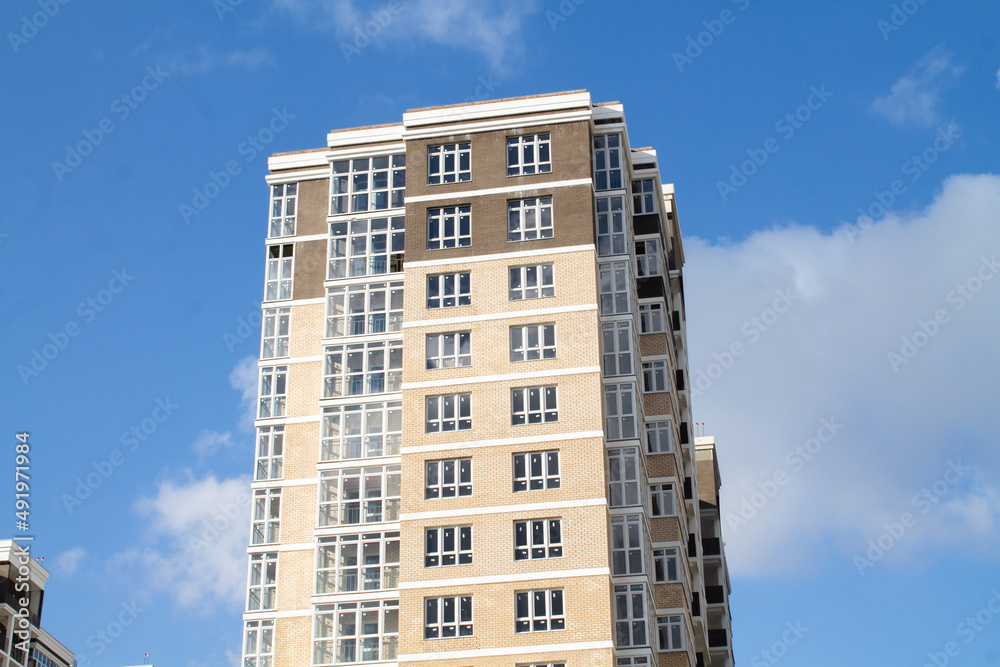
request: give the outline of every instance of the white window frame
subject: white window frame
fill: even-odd
[[[663,303],[649,303],[639,305],[641,333],[645,334],[656,333],[662,333],[666,331]]]
[[[552,196],[540,197],[507,201],[508,227],[508,242],[516,242],[554,238]]]
[[[470,524],[460,526],[445,526],[424,528],[424,567],[444,567],[473,564],[473,529]]]
[[[457,272],[444,274],[433,274],[427,276],[427,309],[458,307],[471,305],[471,272]]]
[[[540,589],[536,590],[520,591],[515,592],[515,633],[556,631],[565,629],[565,602],[563,589]]]
[[[642,363],[643,375],[643,393],[656,393],[669,391],[666,380],[667,364],[666,360],[655,360]]]
[[[440,369],[464,367],[471,366],[471,332],[467,331],[430,334],[426,335],[425,343],[426,361],[426,370]]]
[[[633,202],[633,213],[636,215],[657,213],[658,209],[656,198],[655,180],[651,178],[647,179],[637,179],[631,181],[631,190]]]
[[[400,561],[400,531],[353,533],[318,538],[316,554],[315,594],[354,593],[398,588]]]
[[[399,455],[402,435],[402,405],[400,401],[389,401],[323,407],[320,454],[319,461],[346,461]]]
[[[640,478],[641,474],[638,447],[618,447],[608,450],[609,507],[643,506],[645,499],[639,491],[642,487]]]
[[[603,370],[605,378],[621,375],[631,375],[633,371],[633,338],[631,322],[627,319],[610,322],[602,323],[602,336]]]
[[[330,197],[330,215],[340,215],[350,213],[361,213],[404,207],[405,179],[405,154],[396,154],[349,160],[333,161],[331,168]]]
[[[425,433],[442,433],[465,430],[470,430],[472,426],[471,407],[471,393],[426,396],[426,408]]]
[[[624,202],[624,198],[620,196],[596,198],[596,213],[598,252],[598,257],[604,257],[620,255],[627,255],[629,251],[628,244],[630,237],[627,218],[627,212]]]
[[[551,144],[550,133],[542,133],[506,137],[507,155],[507,177],[551,173]]]
[[[275,623],[274,619],[249,621],[245,622],[245,638],[243,650],[243,667],[272,667],[274,658],[274,627]]]
[[[509,300],[512,301],[554,297],[554,264],[547,264],[529,265],[510,267],[508,272]]]
[[[281,487],[268,489],[255,489],[254,494],[254,503],[251,544],[258,545],[278,543],[280,539],[280,523]]]
[[[634,383],[613,383],[604,385],[605,435],[608,440],[624,440],[633,439],[638,437],[637,425],[639,421],[635,387]]]
[[[635,241],[636,267],[636,274],[637,278],[645,278],[664,275],[662,257],[659,249],[660,243],[659,239],[644,239]]]
[[[400,464],[390,465],[347,468],[325,470],[320,472],[318,527],[358,525],[398,521],[400,500]]]
[[[545,450],[543,451],[521,452],[513,453],[513,492],[556,489],[561,488],[561,467],[559,450]]]
[[[399,599],[387,600],[356,601],[334,604],[316,605],[314,614],[312,666],[385,661],[395,661],[398,653],[399,627]],[[339,634],[344,629],[349,629],[351,634]],[[366,622],[374,614],[375,623]]]
[[[430,597],[424,599],[424,639],[439,639],[472,636],[474,632],[473,601],[471,594],[454,596]]]
[[[563,557],[562,529],[561,518],[544,518],[540,519],[519,520],[514,522],[514,560],[533,560]]]
[[[325,338],[331,338],[402,331],[404,282],[396,281],[389,283],[371,283],[327,288]]]
[[[678,548],[672,547],[673,548],[653,549],[654,575],[654,581],[658,583],[668,583],[680,581],[681,567]]]
[[[650,635],[646,618],[647,614],[647,598],[645,584],[638,583],[634,584],[623,584],[614,586],[615,610],[615,644],[617,648],[630,648],[648,646],[650,642]]]
[[[249,567],[248,584],[247,611],[264,611],[276,609],[276,601],[278,556],[277,552],[251,554]]]
[[[642,525],[642,515],[638,514],[611,516],[612,566],[612,575],[617,576],[644,574],[644,543]]]
[[[512,426],[558,422],[558,408],[557,385],[537,386],[513,388],[511,392],[511,422]]]
[[[435,185],[465,182],[471,181],[471,142],[466,142],[432,146],[428,146],[428,185]]]
[[[672,423],[669,419],[665,421],[646,422],[647,449],[648,453],[653,454],[669,453],[673,451],[673,442]]]
[[[427,209],[427,250],[435,250],[467,247],[471,247],[471,205],[460,205]]]
[[[671,614],[657,617],[657,630],[659,650],[664,652],[686,650],[685,634],[685,626],[683,614]]]
[[[265,309],[263,315],[261,350],[261,359],[281,358],[289,356],[289,340],[291,307],[272,309]]]
[[[272,301],[289,300],[293,298],[294,256],[294,243],[268,246],[266,278],[264,301]]]
[[[677,516],[677,495],[673,484],[668,483],[650,485],[650,515],[656,517]]]
[[[271,192],[271,210],[268,238],[295,236],[296,221],[297,187],[299,183],[288,183],[272,185]]]
[[[399,392],[401,388],[403,349],[401,340],[395,341],[377,341],[329,346],[325,348],[323,378],[323,398],[334,398]]]
[[[389,274],[402,272],[402,256],[405,246],[405,216],[366,218],[346,220],[330,223],[327,276],[328,280]]]
[[[272,479],[281,479],[283,475],[284,424],[283,425],[267,426],[258,428],[257,445],[255,459],[255,481],[260,481]]]
[[[621,189],[623,185],[622,145],[621,136],[616,134],[594,136],[594,181],[596,190],[606,190]]]
[[[471,496],[473,491],[472,480],[472,458],[459,458],[457,459],[442,459],[425,461],[425,499],[464,497]]]
[[[627,261],[603,263],[599,265],[599,289],[602,315],[624,314],[631,312],[631,298],[630,279]]]
[[[520,326],[511,326],[509,330],[510,348],[510,362],[556,359],[556,352],[555,323],[545,323]]]
[[[258,418],[273,418],[285,416],[287,398],[288,366],[269,366],[260,368],[260,382],[258,412]]]

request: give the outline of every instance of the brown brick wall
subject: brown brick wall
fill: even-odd
[[[293,299],[302,299],[322,297],[326,294],[323,285],[325,277],[328,243],[324,240],[297,242],[295,249]]]
[[[300,181],[298,185],[298,192],[296,230],[298,236],[324,234],[328,233],[327,218],[329,207],[329,192],[330,184],[329,179]]]

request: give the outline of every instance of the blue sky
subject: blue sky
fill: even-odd
[[[0,254],[11,281],[0,293],[2,434],[31,431],[33,548],[51,570],[44,625],[93,665],[136,664],[149,651],[158,665],[237,664],[245,569],[246,485],[252,462],[247,400],[259,338],[245,320],[260,312],[267,203],[266,155],[321,146],[329,129],[398,121],[407,108],[584,88],[598,101],[624,102],[632,146],[657,147],[664,181],[675,183],[687,257],[686,281],[695,419],[719,439],[737,662],[752,665],[930,664],[929,653],[954,665],[1000,665],[1000,618],[985,608],[1000,585],[997,463],[1000,279],[994,281],[1000,245],[1000,5],[985,3],[904,2],[772,3],[744,0],[689,4],[565,0],[558,2],[231,0],[150,3],[10,0],[0,8],[1,153],[5,214],[0,221]],[[196,215],[183,215],[215,173],[224,186]],[[124,610],[131,623],[117,638],[100,638]],[[374,37],[358,38],[367,22],[382,19]],[[802,634],[794,645],[783,644],[789,622]],[[93,472],[101,478],[97,489],[76,489]],[[5,476],[0,489],[12,499],[12,480]]]

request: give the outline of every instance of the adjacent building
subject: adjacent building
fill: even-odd
[[[673,187],[661,181],[656,150],[632,147],[620,103],[593,104],[586,90],[408,111],[400,123],[331,131],[323,148],[273,155],[269,162],[270,214],[267,232],[252,523],[243,649],[245,667],[365,664],[460,666],[731,666],[733,662],[728,600],[729,582],[721,541],[714,444],[693,438],[687,363],[682,244]]]

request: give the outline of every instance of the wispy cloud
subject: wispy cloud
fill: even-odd
[[[997,78],[996,85],[995,83],[997,89],[1000,89],[1000,69],[998,69],[997,74]]]
[[[87,554],[87,550],[81,547],[75,547],[56,556],[54,560],[58,573],[65,575],[71,575],[77,572],[80,563]]]
[[[241,393],[241,404],[244,410],[240,423],[241,428],[248,431],[253,431],[253,424],[256,414],[259,371],[256,356],[247,356],[238,362],[230,374],[229,379],[231,386]]]
[[[231,432],[227,431],[222,433],[215,431],[211,431],[203,430],[195,441],[192,446],[194,450],[199,456],[199,461],[203,461],[207,457],[211,456],[221,449],[235,446]]]
[[[162,66],[170,72],[186,76],[197,74],[203,74],[223,68],[241,68],[253,72],[265,67],[274,67],[275,63],[271,53],[264,49],[242,50],[236,50],[226,53],[217,53],[212,51],[204,46],[171,54],[164,56]]]
[[[888,95],[876,99],[871,106],[872,111],[885,117],[893,124],[899,126],[930,126],[940,122],[939,108],[940,94],[955,82],[964,68],[952,64],[952,55],[940,45],[918,61],[912,69],[892,86]]]

